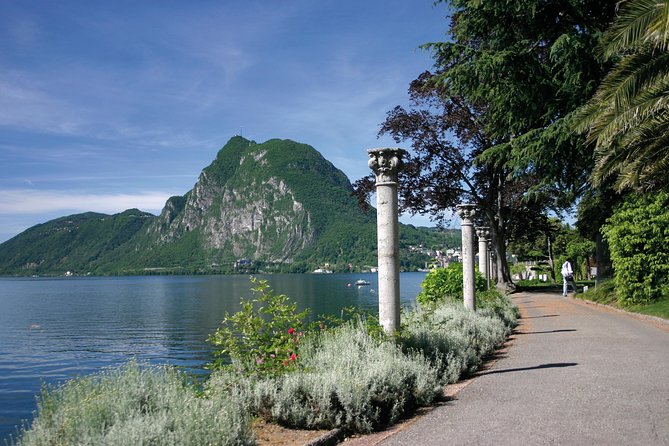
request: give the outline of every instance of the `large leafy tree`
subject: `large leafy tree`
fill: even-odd
[[[453,40],[429,45],[434,52],[437,65],[440,69],[439,79],[448,95],[461,96],[470,104],[477,104],[483,111],[480,121],[494,144],[479,157],[479,162],[506,164],[516,176],[535,175],[535,180],[526,195],[544,195],[548,190],[558,206],[566,206],[585,186],[592,158],[581,137],[573,133],[573,112],[593,94],[606,69],[597,59],[594,53],[604,29],[610,24],[616,2],[609,0],[514,0],[502,2],[452,0],[445,2],[454,10],[450,33]]]
[[[580,128],[588,131],[588,139],[596,145],[596,164],[593,173],[593,181],[595,185],[601,186],[609,176],[615,179],[615,188],[619,191],[626,189],[655,190],[669,187],[669,178],[666,174],[669,164],[669,0],[634,0],[622,2],[618,17],[613,26],[607,31],[603,46],[603,59],[618,61],[582,112]]]
[[[397,142],[410,141],[414,151],[404,179],[403,203],[408,209],[437,216],[461,201],[473,201],[483,209],[486,223],[492,227],[499,279],[504,282],[511,282],[505,259],[506,241],[516,233],[532,231],[546,222],[548,210],[559,211],[568,207],[585,186],[592,160],[583,143],[583,138],[572,131],[573,111],[592,95],[605,71],[593,53],[604,28],[610,23],[615,3],[611,0],[509,0],[504,2],[468,0],[437,1],[446,5],[451,13],[448,41],[424,45],[434,54],[434,72],[424,73],[411,86],[412,109],[397,108],[390,112],[380,132],[391,134]]]

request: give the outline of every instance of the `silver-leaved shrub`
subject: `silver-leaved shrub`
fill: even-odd
[[[278,378],[257,383],[253,392],[255,410],[285,425],[304,428],[327,428],[342,427],[355,432],[370,432],[395,422],[415,408],[432,404],[442,392],[436,369],[420,354],[404,354],[392,340],[380,340],[370,335],[363,323],[352,322],[307,338],[301,349],[303,371]]]
[[[22,446],[43,445],[235,445],[255,444],[248,414],[240,403],[229,394],[224,398],[198,398],[194,389],[185,383],[183,375],[171,368],[141,366],[132,361],[118,368],[107,369],[97,374],[74,379],[54,388],[45,388],[39,398],[37,416],[30,427],[23,432],[17,444]]]

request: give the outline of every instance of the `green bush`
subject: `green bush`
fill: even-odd
[[[453,262],[446,268],[437,268],[430,271],[426,276],[422,284],[422,290],[417,297],[417,301],[423,305],[438,302],[448,298],[454,301],[463,300],[463,268],[462,263],[457,262]],[[475,273],[475,289],[482,292],[486,287],[486,280],[477,270]]]
[[[609,244],[612,262],[615,273],[614,277],[616,292],[620,304],[627,305],[652,302],[660,298],[669,281],[669,193],[661,192],[651,195],[631,196],[617,209],[602,228],[602,233]]]
[[[39,398],[37,416],[28,430],[24,431],[17,445],[138,445],[143,444],[166,445],[234,445],[255,444],[249,418],[238,400],[230,398],[207,399],[197,397],[195,391],[186,384],[182,375],[170,368],[158,367],[141,367],[134,361],[119,368],[109,369],[94,375],[71,380],[56,388],[45,388]]]
[[[208,339],[216,348],[213,353],[218,357],[209,367],[213,370],[229,367],[228,359],[234,364],[235,369],[243,373],[263,375],[273,375],[295,370],[298,364],[299,346],[303,336],[304,320],[309,310],[298,313],[296,303],[290,301],[287,296],[274,294],[265,280],[251,279],[256,298],[241,301],[242,310],[232,315],[226,314],[223,324]]]

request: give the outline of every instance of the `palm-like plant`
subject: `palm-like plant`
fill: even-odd
[[[619,58],[618,62],[604,80],[593,97],[578,115],[581,120],[578,130],[588,131],[588,141],[595,144],[595,166],[592,179],[595,185],[600,185],[608,176],[616,176],[616,189],[635,188],[645,190],[660,188],[669,185],[667,170],[669,166],[669,0],[633,0],[622,3],[618,18],[605,35],[602,56],[607,59]]]

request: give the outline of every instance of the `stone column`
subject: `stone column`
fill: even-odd
[[[463,286],[464,304],[467,309],[475,310],[475,296],[474,239],[474,232],[473,221],[476,211],[476,206],[472,204],[461,204],[456,206],[457,212],[461,219],[463,267]]]
[[[489,278],[490,280],[489,267],[488,240],[490,236],[490,227],[484,226],[480,227],[476,227],[476,234],[478,238],[479,256],[479,270],[480,272],[486,280],[487,288],[489,288]]]
[[[494,249],[491,238],[489,238],[488,241],[488,251],[489,255],[488,264],[489,281],[492,281],[494,277],[494,271],[496,271],[496,262],[494,262]],[[488,288],[490,288],[490,284],[488,282]]]
[[[496,252],[493,248],[493,250],[491,250],[491,254],[492,274],[492,278],[495,284],[497,284],[498,280],[498,272],[496,260],[497,254],[496,256]]]
[[[379,320],[385,332],[391,335],[398,331],[400,327],[400,302],[398,210],[398,173],[402,166],[402,157],[406,153],[403,149],[393,148],[368,149],[370,159],[368,164],[376,176],[377,218],[378,260],[378,276]]]

